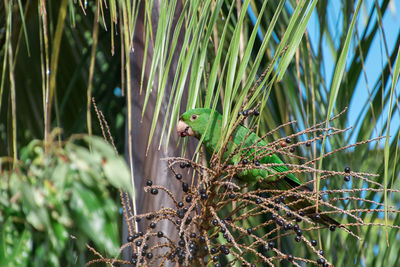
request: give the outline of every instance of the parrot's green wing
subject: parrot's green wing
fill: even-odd
[[[239,126],[233,136],[232,140],[234,144],[229,144],[227,145],[238,146],[242,145],[244,148],[249,148],[247,151],[246,155],[250,156],[255,154],[256,150],[255,148],[250,148],[248,147],[254,146],[256,143],[258,147],[267,147],[265,141],[261,140],[257,137],[255,133],[249,134],[249,130],[243,126]],[[249,182],[256,182],[260,179],[266,179],[268,178],[270,182],[283,177],[279,177],[279,173],[285,172],[289,171],[287,167],[283,165],[276,166],[271,166],[268,171],[265,169],[253,169],[246,171],[239,176],[240,178],[248,181]],[[287,190],[294,187],[301,185],[301,182],[291,173],[286,173],[283,181],[288,183],[288,187],[284,182],[282,185],[281,190]],[[269,164],[273,163],[278,164],[284,164],[284,162],[275,154],[263,156],[259,161],[259,163],[264,164]],[[268,175],[276,173],[278,176],[268,177]],[[260,150],[262,151],[257,152],[258,155],[266,151]],[[249,161],[253,160],[254,156],[249,159]],[[236,164],[240,162],[234,162]],[[246,140],[243,142],[241,141]]]

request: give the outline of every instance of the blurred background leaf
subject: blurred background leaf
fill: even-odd
[[[1,266],[18,266],[33,265],[60,266],[82,264],[86,261],[86,243],[92,244],[103,253],[109,255],[117,255],[119,251],[120,239],[118,214],[119,210],[118,200],[113,197],[115,189],[111,185],[131,187],[129,174],[124,159],[114,154],[112,148],[102,138],[85,136],[81,139],[72,139],[64,145],[60,145],[55,141],[51,143],[49,153],[45,154],[44,143],[36,140],[32,141],[21,153],[21,160],[13,170],[7,170],[7,163],[2,164],[0,215],[1,231],[0,260]],[[95,157],[90,153],[88,146],[90,142],[96,149]],[[106,171],[107,169],[116,170],[122,170],[117,172]]]

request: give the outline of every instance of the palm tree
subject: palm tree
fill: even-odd
[[[19,159],[19,151],[33,138],[48,139],[52,128],[61,127],[65,138],[74,133],[102,134],[92,105],[92,96],[104,115],[119,152],[125,152],[135,186],[136,214],[151,212],[161,205],[170,206],[161,193],[157,198],[144,192],[142,188],[148,178],[155,184],[167,186],[178,198],[182,197],[178,183],[172,182],[165,162],[158,159],[170,156],[182,156],[198,160],[198,148],[196,143],[186,146],[186,141],[177,138],[174,128],[181,112],[196,107],[209,107],[222,112],[225,134],[234,127],[234,119],[242,107],[252,108],[259,103],[260,117],[243,122],[249,126],[257,124],[260,135],[292,120],[297,120],[297,124],[288,126],[274,133],[273,139],[296,133],[326,119],[350,106],[350,111],[330,124],[337,128],[349,128],[349,120],[356,124],[344,134],[335,136],[314,147],[312,153],[302,149],[297,152],[302,156],[313,156],[327,153],[343,146],[380,136],[392,136],[378,142],[347,149],[317,163],[319,167],[329,170],[342,170],[347,166],[361,172],[377,173],[376,182],[384,186],[385,192],[369,192],[364,196],[365,200],[385,203],[384,211],[362,216],[365,222],[382,223],[382,228],[367,224],[358,230],[362,240],[336,232],[322,237],[322,247],[330,254],[325,256],[336,265],[362,264],[372,266],[384,263],[394,267],[399,260],[392,254],[399,249],[396,243],[397,229],[384,227],[399,224],[399,216],[388,212],[390,205],[398,206],[399,200],[398,193],[386,190],[397,188],[400,164],[397,153],[400,127],[397,119],[398,101],[397,82],[400,66],[398,59],[400,40],[397,34],[392,46],[388,45],[387,27],[383,20],[394,4],[390,1],[368,3],[361,1],[349,1],[333,4],[327,1],[257,1],[253,0],[235,1],[210,0],[202,1],[98,1],[94,3],[63,1],[56,2],[8,0],[4,2],[1,18],[3,27],[0,39],[3,66],[0,96],[0,127],[8,133],[0,135],[0,154]],[[371,81],[368,61],[375,48],[374,39],[383,46],[378,57],[382,64],[373,68],[377,78]],[[295,254],[310,259],[313,255],[289,241],[282,244],[282,251],[291,251]],[[328,188],[343,188],[343,180],[331,179]],[[351,188],[364,188],[362,180],[352,180]],[[143,230],[146,223],[141,221],[139,228],[131,231]],[[173,229],[163,226],[162,231],[172,233]],[[316,137],[311,133],[298,141]],[[366,10],[365,20],[361,22],[362,10]],[[336,19],[331,19],[335,10],[340,16]],[[360,90],[366,97],[360,101]],[[344,201],[340,204],[345,208],[348,203]],[[354,115],[356,108],[362,111]]]

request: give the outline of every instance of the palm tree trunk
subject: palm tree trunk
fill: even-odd
[[[174,181],[174,177],[168,169],[166,162],[159,160],[169,156],[176,156],[180,155],[180,147],[177,147],[178,136],[174,134],[171,138],[166,153],[164,148],[165,144],[163,143],[160,150],[158,148],[161,132],[161,128],[165,118],[168,115],[166,110],[172,87],[173,80],[175,75],[180,51],[183,40],[178,41],[178,46],[172,59],[171,68],[166,85],[166,89],[155,133],[147,155],[146,152],[151,124],[155,106],[158,88],[155,81],[143,118],[141,117],[145,93],[139,93],[142,68],[147,68],[144,75],[143,88],[146,88],[148,79],[148,71],[153,55],[153,45],[150,40],[147,55],[144,54],[145,46],[145,31],[144,22],[145,10],[144,1],[141,1],[139,13],[134,34],[134,52],[131,53],[132,107],[132,137],[133,164],[136,193],[136,200],[137,214],[139,214],[155,211],[162,207],[174,207],[174,204],[165,192],[161,192],[156,196],[144,192],[143,188],[146,184],[146,180],[151,179],[155,185],[161,185],[166,187],[173,192],[177,199],[182,199],[183,193],[181,189],[181,184]],[[171,223],[163,222],[157,223],[157,230],[162,231],[171,238],[177,239],[177,232],[175,228]],[[152,11],[152,17],[153,35],[155,39],[160,9],[160,3],[155,1]],[[173,32],[177,21],[182,11],[182,3],[178,0],[171,32]],[[139,223],[139,231],[144,231],[150,222],[142,219]],[[128,134],[128,130],[126,130],[126,139],[125,153],[127,160],[129,159]],[[123,242],[125,242],[128,235],[126,222],[124,222],[123,235]],[[185,90],[181,104],[181,110],[187,102],[187,90]],[[187,152],[191,154],[194,150],[195,142],[188,146]],[[131,252],[129,254],[125,253],[124,258],[129,260]],[[147,56],[146,60],[147,64],[143,66],[143,57]],[[184,28],[180,34],[180,40],[184,36]],[[159,77],[155,77],[156,82]],[[171,266],[176,265],[171,263]]]

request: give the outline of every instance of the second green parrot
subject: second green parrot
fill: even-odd
[[[177,125],[177,132],[182,137],[189,136],[193,136],[199,139],[204,135],[203,143],[208,153],[212,154],[217,152],[221,143],[222,115],[216,111],[213,113],[211,109],[201,108],[196,108],[188,111],[182,114]],[[279,173],[289,171],[280,158],[275,154],[262,156],[257,162],[257,164],[268,164],[273,163],[282,165],[269,167],[268,170],[265,168],[258,168],[248,169],[237,174],[239,179],[249,184],[254,184],[261,179],[259,184],[267,189],[289,190],[301,185],[299,179],[292,173],[286,173],[284,177],[280,177]],[[233,152],[237,146],[241,145],[241,148],[249,148],[246,155],[253,155],[249,158],[249,162],[255,154],[260,155],[264,151],[258,151],[255,153],[254,144],[260,147],[264,147],[268,144],[259,138],[246,127],[239,125],[230,137],[224,154],[222,159],[225,160],[229,154]],[[315,208],[311,202],[305,199],[298,201],[292,196],[288,195],[284,203],[288,203],[288,207],[293,210],[303,210],[305,215],[328,226],[333,225],[340,225],[339,223],[325,214],[321,214],[316,217]],[[238,154],[231,158],[227,163],[235,165],[240,163],[241,156]],[[277,176],[270,176],[276,172]],[[289,204],[293,202],[296,204]]]

